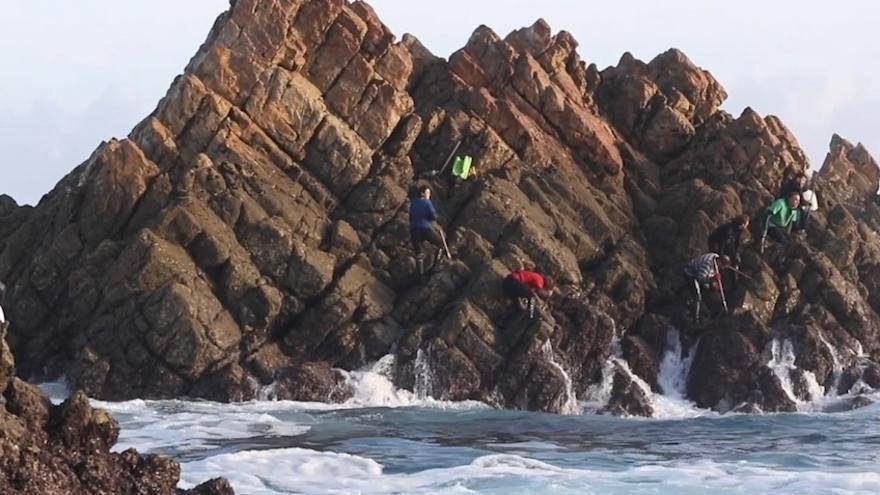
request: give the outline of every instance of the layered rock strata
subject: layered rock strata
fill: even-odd
[[[794,136],[778,119],[747,110],[737,118],[719,109],[727,93],[713,77],[673,49],[645,64],[626,53],[618,65],[601,71],[583,61],[569,32],[553,33],[543,20],[502,38],[483,25],[448,61],[434,56],[410,34],[398,42],[366,3],[340,0],[237,1],[217,20],[207,40],[152,114],[124,140],[106,142],[31,209],[0,203],[0,278],[9,284],[8,311],[14,323],[10,340],[23,376],[41,379],[64,375],[90,395],[107,399],[195,396],[219,400],[251,400],[269,383],[293,399],[344,400],[351,392],[335,368],[356,369],[394,352],[398,385],[411,388],[426,368],[433,376],[430,394],[441,399],[478,399],[502,406],[561,412],[570,385],[582,399],[588,385],[598,383],[618,347],[645,382],[660,390],[656,375],[670,326],[696,356],[687,394],[701,406],[725,410],[747,403],[764,410],[791,410],[802,397],[792,396],[769,367],[774,343],[793,341],[797,367],[828,389],[868,383],[879,357],[876,248],[878,168],[864,148],[835,137],[828,160],[814,183],[823,203],[805,240],[783,258],[748,247],[743,267],[753,279],[739,284],[732,298],[739,314],[699,326],[691,325],[673,296],[684,260],[704,252],[712,228],[738,214],[755,215],[772,200],[786,174],[808,169],[807,161]],[[418,182],[431,184],[454,260],[431,267],[427,278],[418,278],[408,238],[408,192]],[[508,271],[525,266],[553,275],[564,289],[534,322],[513,310],[499,289]],[[650,414],[649,396],[628,378],[615,379],[615,412]],[[477,177],[455,187],[436,173],[453,152],[475,157]]]

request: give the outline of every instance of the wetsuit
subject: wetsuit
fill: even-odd
[[[743,229],[738,221],[734,220],[719,227],[712,232],[708,239],[708,246],[711,251],[718,254],[728,256],[736,266],[740,264],[740,245]]]

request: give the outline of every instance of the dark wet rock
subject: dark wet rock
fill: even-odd
[[[272,398],[279,400],[287,400],[311,402],[321,402],[340,403],[352,397],[353,392],[344,375],[338,370],[334,370],[325,362],[312,362],[301,365],[280,370],[276,376],[277,380],[272,388]]]
[[[619,364],[615,363],[613,370],[613,376],[611,396],[607,405],[604,411],[617,416],[644,416],[649,417],[654,414],[654,410],[648,395],[650,391],[646,390],[635,381],[630,373]]]
[[[644,380],[651,386],[652,390],[658,390],[657,379],[659,372],[659,362],[653,351],[644,340],[635,336],[627,336],[623,342],[622,347],[624,357],[629,363],[633,372]]]
[[[132,449],[119,453],[110,452],[119,435],[119,426],[107,412],[93,409],[83,392],[77,392],[60,405],[54,407],[39,389],[13,377],[7,377],[0,385],[0,484],[5,495],[41,493],[87,494],[104,493],[231,495],[233,491],[226,480],[216,479],[193,490],[180,490],[176,488],[180,477],[180,466],[171,459],[156,455],[142,456]],[[14,363],[6,358],[8,350],[4,344],[0,348],[4,369],[10,371]],[[0,342],[5,342],[6,324],[0,324]]]

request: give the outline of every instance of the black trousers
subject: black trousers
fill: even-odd
[[[806,231],[809,226],[809,221],[811,210],[808,208],[800,208],[799,219],[795,226],[795,230],[799,230]]]
[[[767,232],[768,236],[780,244],[784,247],[787,247],[791,245],[792,241],[791,237],[787,231],[784,228],[776,227],[771,224]]]
[[[531,298],[533,294],[529,287],[512,276],[510,274],[503,280],[502,287],[505,293],[510,299],[515,300],[519,298]]]
[[[421,255],[424,242],[427,241],[439,248],[443,248],[443,241],[439,234],[434,226],[427,228],[420,228],[411,226],[410,230],[411,238],[411,242],[414,250],[417,255]]]

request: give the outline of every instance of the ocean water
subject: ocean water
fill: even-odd
[[[264,400],[235,404],[188,401],[132,401],[120,403],[93,402],[112,413],[122,426],[118,450],[134,447],[142,452],[167,454],[181,462],[183,489],[220,475],[230,480],[239,494],[634,494],[880,494],[880,404],[841,413],[820,413],[847,399],[828,395],[799,405],[800,413],[764,415],[720,414],[695,408],[681,394],[690,362],[672,342],[661,367],[660,382],[665,394],[651,397],[659,418],[619,418],[592,413],[609,393],[601,385],[592,390],[592,401],[581,402],[566,415],[494,410],[478,402],[446,403],[394,388],[388,377],[394,363],[390,356],[366,370],[349,375],[357,395],[342,405]],[[57,401],[65,394],[63,386],[44,386]],[[770,361],[784,373],[789,369]]]

